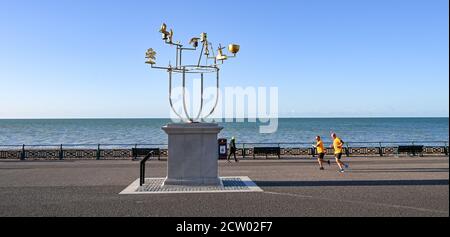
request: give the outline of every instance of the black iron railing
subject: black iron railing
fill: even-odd
[[[158,156],[167,157],[167,144],[150,144],[35,144],[29,145],[25,144],[19,145],[0,145],[0,159],[19,159],[24,160],[28,158],[57,159],[61,160],[66,159],[114,159],[133,158],[133,149],[145,148],[161,150]],[[388,141],[367,141],[361,142],[347,141],[344,146],[347,155],[352,155],[365,154],[382,156],[397,153],[398,146],[419,145],[423,146],[427,154],[445,154],[447,157],[449,153],[448,145],[449,141],[398,141],[394,142]],[[297,156],[315,156],[315,150],[312,146],[314,142],[284,142],[258,143],[245,142],[237,144],[238,155],[246,158],[246,156],[253,157],[253,147],[280,147],[282,152],[281,156],[288,156],[292,155]],[[325,143],[327,150],[331,153],[331,143]]]

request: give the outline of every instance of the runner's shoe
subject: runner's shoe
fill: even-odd
[[[340,169],[339,171],[340,173],[344,173],[345,172],[344,169]]]

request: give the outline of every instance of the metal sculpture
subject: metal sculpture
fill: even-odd
[[[169,103],[173,112],[183,121],[191,123],[199,122],[207,118],[213,114],[218,104],[219,96],[219,66],[223,64],[225,60],[236,57],[236,54],[240,51],[240,46],[236,44],[229,44],[228,49],[232,54],[231,56],[223,53],[224,47],[222,47],[220,43],[217,52],[217,57],[214,53],[213,44],[208,39],[207,33],[201,33],[199,37],[192,37],[188,43],[193,47],[185,47],[179,42],[173,42],[174,31],[171,29],[167,31],[167,26],[164,22],[159,31],[162,35],[162,38],[167,45],[176,46],[176,63],[173,67],[170,62],[167,67],[155,66],[156,62],[156,52],[151,48],[146,51],[146,63],[151,66],[151,68],[167,70],[169,77]],[[200,108],[197,116],[190,116],[186,103],[186,74],[200,74],[201,83]],[[203,110],[204,98],[203,100],[204,82],[204,73],[216,73],[216,86],[217,88],[216,99],[213,107],[208,114],[203,117],[201,117]],[[184,117],[176,111],[173,105],[172,96],[172,75],[176,73],[182,74],[182,88]],[[184,65],[182,62],[182,54],[184,50],[192,51],[196,51],[201,42],[201,51],[197,63]],[[204,64],[202,64],[202,59],[205,58]]]

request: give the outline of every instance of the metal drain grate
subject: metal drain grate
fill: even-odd
[[[248,177],[222,177],[221,180],[222,185],[216,186],[195,186],[173,185],[167,185],[163,186],[165,178],[146,178],[145,183],[141,188],[139,185],[139,180],[137,180],[119,194],[147,194],[188,193],[207,193],[230,192],[259,192],[263,191]]]

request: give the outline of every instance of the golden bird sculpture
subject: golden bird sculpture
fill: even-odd
[[[158,32],[163,33],[167,33],[167,26],[164,22],[161,26],[160,31]]]
[[[161,26],[160,31],[159,31],[162,35],[163,40],[167,40],[170,33],[167,30],[167,26],[164,22]]]
[[[170,31],[168,35],[168,39],[171,44],[173,41],[173,36],[174,34],[173,29],[170,29]]]
[[[198,43],[200,39],[201,38],[195,37],[194,37],[190,39],[189,44],[190,44],[194,47],[196,47],[194,48],[198,47]]]
[[[207,41],[207,33],[203,32],[202,34],[201,32],[201,42],[203,42]]]

